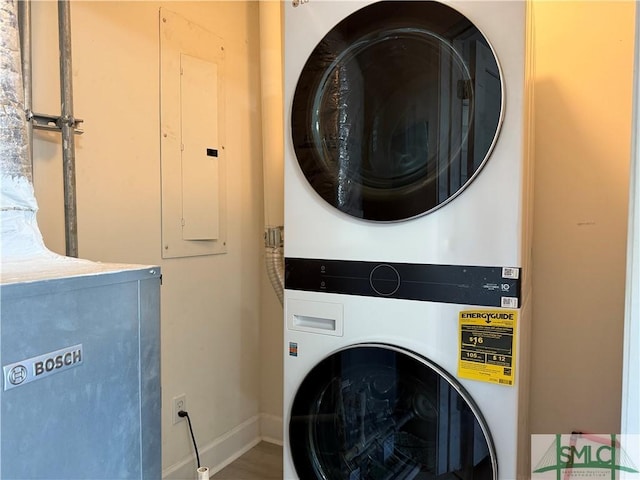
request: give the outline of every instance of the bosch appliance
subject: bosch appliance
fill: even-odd
[[[160,373],[160,267],[104,264],[60,257],[57,261],[3,263],[0,324],[3,383],[0,398],[0,478],[65,480],[76,478],[111,480],[117,478],[148,480],[161,478]]]

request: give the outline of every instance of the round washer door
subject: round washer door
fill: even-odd
[[[423,215],[445,204],[457,195],[471,182],[490,154],[497,136],[503,113],[503,88],[501,72],[495,55],[485,36],[457,10],[435,1],[381,1],[358,10],[333,27],[314,49],[303,68],[294,94],[291,116],[291,133],[296,156],[302,171],[313,189],[327,202],[341,211],[358,218],[382,222],[399,221]]]
[[[294,399],[289,426],[289,446],[298,477],[305,480],[331,480],[438,479],[497,480],[497,464],[495,451],[487,426],[471,398],[451,376],[425,358],[393,346],[378,344],[362,344],[341,350],[320,362],[303,381]]]

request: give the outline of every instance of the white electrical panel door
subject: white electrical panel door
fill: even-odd
[[[183,229],[182,236],[184,240],[215,240],[219,238],[219,171],[218,154],[219,144],[218,133],[217,64],[181,53],[181,79],[180,83],[181,103],[181,149],[182,185],[182,221]]]
[[[227,186],[225,148],[225,99],[224,46],[221,38],[177,14],[161,8],[159,20],[160,36],[160,121],[162,258],[177,258],[202,255],[223,254],[227,252]]]

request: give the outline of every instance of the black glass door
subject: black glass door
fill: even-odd
[[[336,208],[352,216],[373,221],[399,221],[428,213],[456,196],[474,177],[489,155],[498,132],[502,114],[502,81],[497,61],[489,44],[481,32],[466,18],[454,9],[435,1],[381,1],[358,10],[335,26],[313,50],[299,78],[292,105],[292,138],[297,158],[304,175],[319,195]]]
[[[377,343],[350,347],[330,356],[313,368],[301,385],[293,402],[289,427],[289,445],[298,477],[303,480],[415,480],[438,479],[495,480],[497,476],[496,457],[487,427],[476,406],[455,380],[426,359],[395,347]]]

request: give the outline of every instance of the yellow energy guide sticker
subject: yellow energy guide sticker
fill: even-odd
[[[459,312],[459,346],[458,377],[506,385],[513,385],[515,380],[515,336],[518,312],[514,310],[504,310],[468,310]]]

